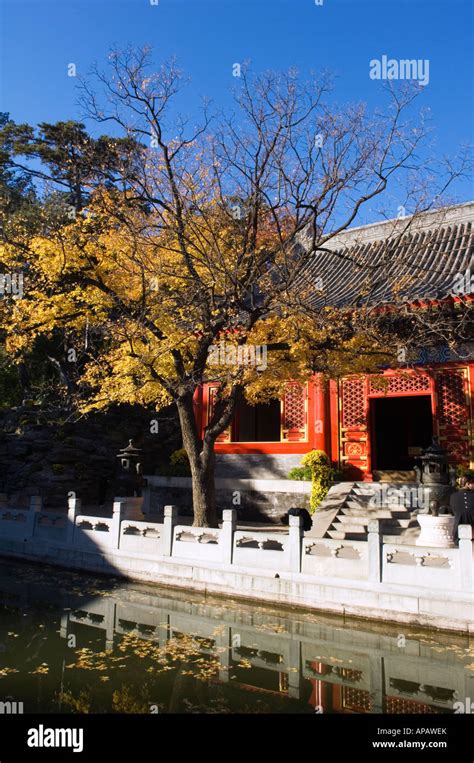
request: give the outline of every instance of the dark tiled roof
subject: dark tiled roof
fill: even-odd
[[[310,256],[308,263],[295,279],[294,288],[307,295],[307,300],[313,308],[319,309],[325,305],[340,307],[361,304],[387,304],[406,301],[441,299],[450,295],[465,296],[473,292],[474,276],[474,202],[420,215],[416,218],[392,221],[351,229],[329,240],[323,247],[332,251],[318,250]],[[303,239],[303,246],[308,246],[307,240]]]

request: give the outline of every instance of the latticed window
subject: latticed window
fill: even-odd
[[[357,689],[351,687],[343,686],[342,689],[342,703],[344,709],[351,709],[360,712],[369,712],[372,708],[372,702],[370,694],[368,691]]]
[[[465,379],[462,371],[448,371],[437,374],[438,413],[440,422],[447,425],[454,426],[458,426],[466,423],[466,408]]]
[[[433,714],[441,711],[436,708],[426,704],[407,699],[392,697],[385,697],[385,712],[389,714]]]
[[[366,424],[365,397],[365,384],[364,379],[344,379],[342,386],[342,403],[343,407],[342,426],[346,428],[357,426],[362,426]]]
[[[370,379],[370,394],[399,394],[411,392],[426,392],[430,391],[430,379],[428,375],[424,374],[414,374],[398,373],[400,374],[389,375],[382,377]]]
[[[287,384],[285,390],[283,398],[283,439],[289,441],[305,440],[306,432],[306,386],[295,382]]]

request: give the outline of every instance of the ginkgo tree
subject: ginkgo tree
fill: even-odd
[[[190,132],[171,108],[182,78],[172,63],[149,75],[149,51],[129,50],[111,55],[112,74],[95,73],[81,86],[89,117],[116,125],[136,146],[135,158],[114,169],[124,174],[118,187],[94,187],[88,196],[88,203],[71,222],[32,237],[20,247],[6,240],[0,258],[3,268],[25,272],[26,289],[22,299],[5,299],[0,306],[0,320],[8,354],[18,360],[41,338],[61,330],[66,353],[77,362],[77,401],[82,410],[103,409],[113,403],[137,403],[160,408],[174,401],[191,470],[195,525],[217,526],[214,483],[215,442],[231,421],[241,395],[255,403],[278,396],[288,379],[304,380],[315,371],[336,376],[370,370],[391,359],[395,333],[401,330],[360,310],[312,307],[313,283],[303,288],[299,278],[312,254],[353,223],[361,207],[382,194],[397,171],[413,169],[424,129],[407,126],[405,115],[416,95],[410,90],[390,93],[390,108],[382,115],[369,116],[361,105],[338,110],[327,103],[328,80],[301,82],[296,72],[255,76],[243,70],[236,99],[237,113],[213,122],[205,108],[202,124]],[[197,426],[193,401],[197,388],[210,378],[220,386],[203,438]],[[237,348],[267,346],[266,366],[230,362],[214,349],[221,343]],[[420,164],[415,187],[406,190],[412,203],[426,203],[425,166]],[[94,339],[83,350],[84,332]]]

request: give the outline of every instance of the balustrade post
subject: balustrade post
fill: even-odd
[[[382,578],[382,547],[383,537],[380,532],[381,528],[381,524],[379,520],[375,519],[369,521],[368,526],[368,580],[374,582],[381,582]]]
[[[302,540],[304,535],[303,520],[303,516],[295,516],[289,515],[289,568],[291,572],[301,572]]]
[[[459,549],[459,556],[461,580],[461,586],[463,591],[469,592],[473,590],[473,550],[472,545],[473,529],[471,525],[458,525]]]
[[[379,714],[383,713],[384,700],[383,681],[383,677],[384,665],[383,658],[376,654],[369,654],[369,671],[370,691],[371,707],[370,712]]]
[[[29,511],[27,521],[27,525],[26,529],[27,533],[30,537],[34,537],[37,515],[42,509],[43,504],[41,496],[31,496],[30,499]]]
[[[223,511],[223,518],[222,527],[220,535],[220,542],[222,546],[222,563],[227,564],[232,564],[233,558],[234,535],[237,524],[237,511],[234,509],[228,509]]]
[[[174,528],[177,523],[179,512],[179,508],[175,505],[169,505],[164,507],[163,538],[163,550],[162,552],[163,556],[172,556]]]
[[[80,513],[81,507],[81,500],[78,498],[68,498],[68,509],[67,518],[66,537],[66,541],[67,545],[73,545],[74,540],[75,530],[76,516]]]
[[[288,696],[296,699],[300,699],[302,678],[301,669],[301,641],[294,639],[290,639],[289,644],[289,665],[287,666],[288,672]]]
[[[104,626],[105,624],[106,636],[105,643],[106,651],[112,651],[114,647],[114,638],[116,615],[116,603],[109,599],[107,602],[105,619]]]
[[[43,503],[42,501],[42,497],[40,496],[31,496],[30,499],[30,510],[36,512],[38,512],[42,510]]]
[[[66,639],[68,635],[69,613],[65,613],[61,615],[60,624],[60,637]]]
[[[227,625],[222,625],[222,627],[217,630],[215,637],[219,663],[219,681],[224,682],[228,682],[230,678],[229,674],[231,662],[231,644],[230,640],[231,628]]]
[[[120,545],[120,536],[121,522],[125,515],[126,507],[126,500],[114,499],[111,528],[112,542],[112,548],[118,549]]]

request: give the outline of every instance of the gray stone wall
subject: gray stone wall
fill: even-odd
[[[229,508],[236,509],[239,521],[247,521],[280,523],[290,508],[309,508],[311,482],[295,482],[291,480],[261,479],[241,479],[228,477],[216,479],[216,502],[219,513]],[[148,486],[146,490],[144,512],[161,515],[164,506],[170,504],[178,505],[183,514],[192,515],[192,494],[190,478],[176,478],[148,477]]]
[[[116,455],[120,449],[127,445],[129,438],[135,438],[143,446],[145,471],[152,472],[160,462],[168,462],[169,454],[181,445],[179,429],[172,409],[157,414],[137,406],[121,406],[104,413],[91,414],[80,419],[71,411],[64,408],[47,409],[32,402],[13,409],[0,411],[0,492],[8,493],[14,506],[27,506],[31,495],[42,495],[45,506],[52,508],[64,507],[71,489],[82,497],[83,504],[95,507],[112,501],[113,497],[118,494],[115,482],[117,463]],[[159,419],[159,435],[150,434],[151,418]]]
[[[216,477],[221,478],[254,479],[285,479],[292,468],[301,466],[302,454],[216,454]]]

